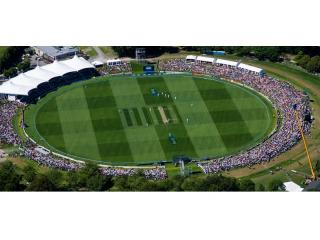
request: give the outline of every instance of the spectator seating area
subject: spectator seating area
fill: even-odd
[[[310,133],[311,125],[310,117],[311,113],[309,97],[304,93],[296,89],[288,83],[269,76],[257,74],[258,73],[249,69],[241,68],[235,65],[214,62],[192,61],[185,59],[171,59],[173,60],[163,61],[159,63],[160,70],[174,72],[189,72],[218,77],[227,81],[231,81],[248,86],[267,97],[271,101],[278,111],[278,119],[282,119],[278,123],[276,131],[270,136],[258,145],[248,150],[244,151],[232,156],[228,156],[197,163],[205,173],[215,173],[228,170],[235,168],[248,166],[269,161],[275,157],[293,147],[301,138],[295,115],[294,104],[302,123],[302,127],[305,134]]]

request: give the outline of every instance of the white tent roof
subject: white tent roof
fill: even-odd
[[[41,79],[45,81],[48,81],[53,78],[60,76],[59,74],[46,70],[41,67],[37,66],[36,68],[25,73],[25,75],[26,75],[30,77],[37,78]]]
[[[198,61],[200,61],[212,63],[214,62],[214,58],[207,57],[203,56],[199,56],[195,59]]]
[[[291,181],[292,182],[285,182],[284,184],[286,191],[291,192],[300,192],[304,189],[302,188],[297,184]]]
[[[25,73],[20,74],[17,76],[0,85],[0,93],[4,94],[15,95],[28,95],[29,90],[36,88],[40,84],[46,82],[55,77],[61,76],[67,73],[78,71],[87,68],[93,68],[95,67],[83,58],[75,56],[74,58],[67,60],[59,62],[60,61],[54,61],[53,63],[40,67],[39,66],[34,69],[29,71]]]
[[[263,69],[249,65],[241,63],[240,63],[238,67],[240,68],[247,69],[247,70],[255,72],[260,73],[264,70]]]
[[[46,81],[37,78],[29,77],[24,73],[22,73],[17,76],[11,79],[10,82],[17,85],[30,86],[31,88],[31,89],[36,87],[41,83],[45,82]]]
[[[105,62],[110,63],[122,62],[122,60],[118,59],[110,59]]]
[[[56,60],[51,64],[49,64],[42,67],[44,69],[48,71],[50,71],[60,75],[61,76],[67,73],[73,72],[76,71],[76,70],[68,66],[63,63]]]
[[[62,61],[61,62],[69,67],[78,71],[88,68],[93,68],[95,67],[83,58],[81,56],[80,58],[76,55],[71,59],[70,59]]]
[[[23,95],[27,96],[29,91],[30,91],[30,87],[28,86],[19,85],[12,83],[14,82],[9,81],[4,83],[0,86],[0,93],[4,94],[15,95]]]
[[[237,66],[237,62],[228,60],[221,59],[217,59],[216,63],[218,64],[222,64],[232,66]]]
[[[197,56],[193,55],[189,55],[185,58],[188,60],[196,60]]]

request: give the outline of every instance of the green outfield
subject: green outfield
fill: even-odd
[[[51,149],[82,160],[94,160],[100,163],[120,165],[134,165],[145,164],[163,160],[171,160],[174,155],[185,155],[196,159],[212,156],[220,156],[237,152],[254,145],[271,132],[275,125],[274,110],[269,102],[257,93],[243,87],[223,81],[188,75],[165,75],[161,76],[135,77],[123,76],[101,77],[63,87],[41,99],[36,105],[30,105],[25,113],[26,130],[29,136],[39,143]],[[169,133],[174,138],[169,140]]]

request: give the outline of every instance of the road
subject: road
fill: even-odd
[[[92,59],[96,60],[101,61],[101,62],[106,63],[107,59],[108,60],[107,58],[101,49],[97,46],[93,46],[94,50],[97,52],[97,56]]]

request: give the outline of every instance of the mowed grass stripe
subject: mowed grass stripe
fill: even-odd
[[[73,155],[89,159],[100,160],[100,155],[97,142],[95,135],[94,129],[91,122],[90,111],[89,111],[85,93],[84,92],[83,87],[77,87],[71,91],[67,92],[63,95],[58,96],[56,99],[59,116],[63,132],[63,135],[67,151]],[[78,98],[77,104],[77,109],[81,109],[78,114],[73,111],[72,118],[77,119],[84,119],[83,123],[78,125],[74,125],[66,124],[70,118],[70,113],[65,109],[69,109],[69,97]],[[70,128],[75,128],[72,135],[67,133],[70,132]]]
[[[174,102],[185,126],[186,131],[192,142],[195,150],[200,158],[201,157],[208,156],[208,154],[222,155],[226,153],[227,149],[219,131],[218,130],[208,111],[207,107],[199,92],[198,88],[192,76],[183,76],[179,77],[173,76],[168,76],[165,80],[167,85],[171,92],[175,94]],[[198,137],[202,137],[203,131],[207,131],[206,139],[204,142],[203,137],[200,141]]]
[[[58,110],[56,100],[54,97],[53,99],[42,106],[35,117],[36,128],[39,134],[46,139],[46,141],[58,150],[65,152],[66,152],[65,142],[63,136],[63,132],[59,116],[57,113]],[[52,113],[48,117],[47,113]]]
[[[84,90],[88,104],[92,107],[89,108],[91,119],[98,119],[92,121],[96,138],[97,139],[99,152],[102,160],[107,162],[111,162],[119,164],[124,163],[130,163],[131,155],[130,148],[125,134],[123,131],[123,120],[121,116],[124,114],[117,109],[116,103],[109,81],[106,81],[101,84],[90,84],[84,88]]]
[[[126,120],[127,126],[131,127],[132,125],[133,127],[133,122],[132,122],[130,114],[128,109],[122,109],[123,112]]]
[[[140,116],[139,112],[137,108],[133,108],[132,111],[133,109],[134,116],[136,120],[136,122],[138,126],[142,126],[142,120]]]
[[[166,117],[169,121],[169,123],[172,123],[172,117],[170,112],[167,106],[162,106],[163,109]]]
[[[153,123],[152,117],[150,113],[149,108],[145,107],[142,107],[143,114],[147,123],[149,124],[147,125],[152,125]]]
[[[157,106],[153,106],[152,108],[155,115],[157,119],[157,122],[161,125],[163,125],[164,124],[162,119],[161,115]]]
[[[132,154],[131,159],[137,163],[145,163],[165,159],[165,155],[162,148],[158,138],[157,133],[153,125],[152,126],[144,127],[126,128],[124,129],[130,149]],[[137,79],[133,78],[129,80],[125,78],[123,79],[120,78],[109,81],[112,88],[117,106],[119,108],[123,106],[127,106],[131,108],[140,108],[146,106],[146,104],[142,95]],[[132,96],[132,98],[128,97],[129,92]],[[124,100],[122,96],[127,96]]]
[[[161,96],[152,96],[150,93],[151,88],[155,88],[159,92],[163,92],[168,93],[171,97],[173,92],[169,89],[164,78],[157,76],[146,78],[138,78],[139,85],[145,101],[148,104],[153,105],[152,109],[153,111],[151,112],[158,122],[158,125],[155,126],[156,131],[162,147],[166,155],[166,159],[172,159],[176,155],[186,155],[192,157],[198,157],[192,142],[188,135],[188,133],[182,121],[179,122],[182,124],[175,125],[167,124],[169,125],[164,125],[159,111],[157,106],[165,105],[163,104],[172,106],[176,109],[172,97],[168,98]],[[169,133],[174,134],[177,138],[177,144],[174,145],[169,142],[168,137]]]
[[[239,91],[235,91],[231,88],[227,88],[230,95],[234,99],[234,103],[239,110],[250,132],[254,138],[258,139],[266,135],[268,131],[272,124],[272,115],[271,106],[268,106],[266,100],[259,96],[246,89],[245,88],[243,92],[247,91],[248,95],[252,95],[252,98],[247,98],[247,101],[239,101],[235,100],[240,96]],[[258,104],[261,107],[257,108]],[[258,131],[261,134],[257,134]]]
[[[248,144],[252,142],[253,137],[248,128],[246,123],[234,102],[233,98],[230,95],[227,89],[226,90],[226,85],[222,85],[219,89],[219,91],[210,91],[201,89],[201,87],[198,87],[200,93],[203,99],[206,99],[210,100],[215,99],[228,100],[226,102],[231,110],[221,111],[211,111],[209,112],[212,118],[215,123],[222,123],[216,125],[222,139],[225,145],[229,152],[233,152],[239,150]],[[231,121],[233,124],[231,127],[235,130],[229,134],[225,134],[225,129],[223,123],[230,123]],[[201,80],[195,80],[197,86],[199,85]],[[219,96],[211,96],[211,94],[216,94]],[[205,102],[205,104],[209,104],[211,102]],[[237,132],[241,129],[241,133]],[[230,124],[227,126],[230,127]],[[210,108],[210,106],[207,107]]]

